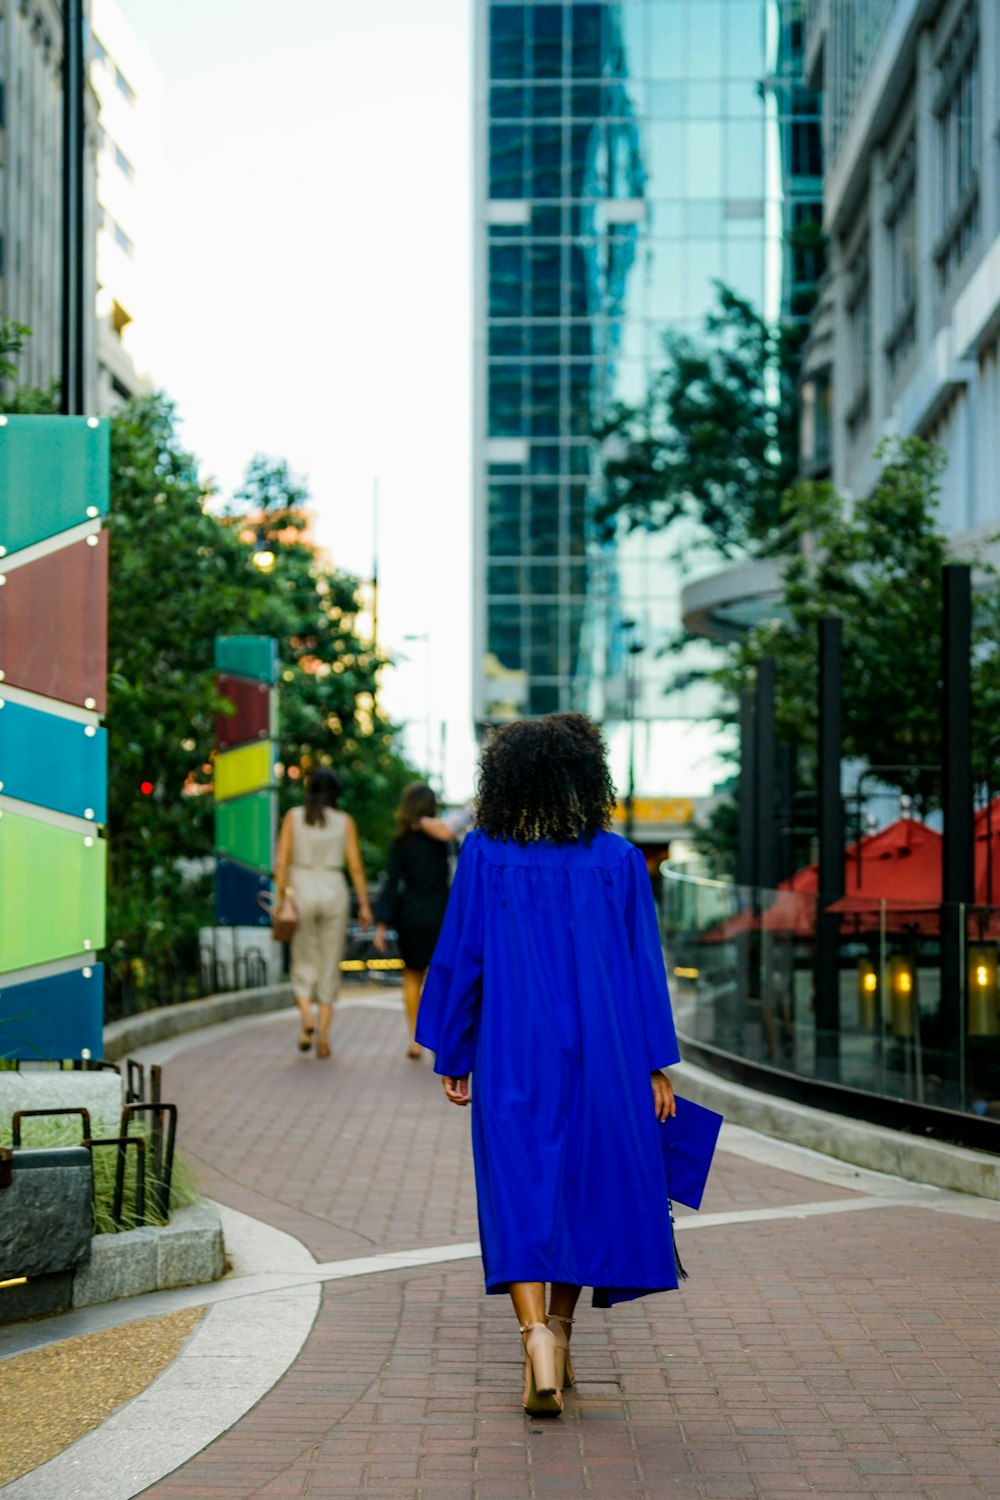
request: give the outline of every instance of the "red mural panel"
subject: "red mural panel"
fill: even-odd
[[[106,706],[107,640],[108,536],[103,531],[91,546],[91,537],[7,572],[0,593],[0,670],[5,684],[104,713]]]
[[[271,689],[267,684],[221,673],[218,677],[218,696],[233,704],[235,713],[218,715],[216,737],[219,749],[223,750],[252,741],[269,738],[270,732],[270,709]]]

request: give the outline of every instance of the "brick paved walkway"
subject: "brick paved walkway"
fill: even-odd
[[[574,1341],[579,1384],[559,1422],[530,1422],[519,1409],[519,1341],[507,1299],[483,1297],[478,1264],[463,1262],[327,1283],[319,1317],[297,1363],[263,1401],[202,1454],[144,1493],[167,1500],[276,1496],[442,1500],[525,1500],[529,1497],[696,1497],[700,1500],[788,1500],[802,1495],[950,1500],[1000,1496],[1000,1226],[996,1206],[938,1196],[946,1211],[911,1202],[883,1203],[871,1178],[855,1193],[803,1153],[795,1173],[721,1150],[701,1218],[777,1209],[777,1218],[685,1224],[679,1246],[691,1277],[681,1291],[602,1312],[582,1307]],[[299,1237],[320,1260],[470,1240],[476,1230],[467,1116],[446,1104],[428,1064],[405,1060],[402,1020],[387,1009],[357,1007],[337,1014],[329,1065],[295,1054],[293,1016],[193,1048],[167,1064],[168,1093],[181,1107],[181,1142],[210,1195]]]

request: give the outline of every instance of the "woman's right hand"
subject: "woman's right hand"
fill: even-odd
[[[461,1077],[443,1076],[442,1082],[446,1095],[450,1102],[460,1106],[469,1105],[471,1098],[469,1087],[469,1074]]]
[[[387,927],[384,922],[379,922],[376,927],[373,941],[376,951],[383,954],[387,951],[387,943],[386,939]]]

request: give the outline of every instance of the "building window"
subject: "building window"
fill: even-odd
[[[130,238],[116,222],[113,226],[113,233],[115,241],[122,250],[131,257],[134,255],[134,244]]]
[[[853,438],[864,428],[870,415],[870,380],[872,345],[870,254],[869,240],[867,234],[849,265],[847,280],[847,311],[850,354],[850,395],[846,418],[848,432]]]
[[[107,61],[107,52],[104,46],[98,37],[91,31],[91,47],[93,59],[99,63],[103,63]]]
[[[916,136],[910,134],[888,175],[888,203],[885,221],[887,234],[890,284],[889,331],[884,344],[891,375],[895,375],[915,342],[917,293],[916,192]]]
[[[955,29],[941,59],[939,88],[935,104],[938,132],[940,196],[939,203],[939,234],[934,253],[942,285],[946,285],[963,261],[978,232],[980,216],[980,54],[977,6],[969,5]]]
[[[129,83],[120,69],[121,68],[115,67],[115,83],[119,90],[130,105],[134,105],[136,101],[136,93]]]
[[[133,165],[121,149],[116,145],[114,148],[114,157],[117,166],[130,181],[134,181],[135,177],[135,169]]]

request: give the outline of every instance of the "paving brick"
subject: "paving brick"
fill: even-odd
[[[597,1312],[581,1304],[574,1345],[580,1379],[559,1422],[530,1421],[521,1413],[518,1338],[506,1299],[483,1297],[479,1267],[468,1261],[327,1285],[315,1326],[296,1364],[254,1411],[147,1495],[162,1500],[304,1495],[316,1500],[529,1500],[565,1496],[603,1500],[793,1500],[806,1493],[828,1500],[1000,1500],[1000,1317],[995,1222],[912,1205],[685,1231],[682,1254],[691,1276],[680,1292]],[[250,1028],[179,1054],[168,1066],[168,1084],[181,1109],[181,1140],[210,1194],[303,1240],[320,1260],[474,1239],[476,1226],[467,1116],[446,1106],[430,1069],[404,1060],[402,1019],[380,1010],[347,1009],[336,1016],[332,1069],[294,1052],[295,1018]],[[722,1152],[703,1205],[709,1213],[848,1198],[847,1190]]]

